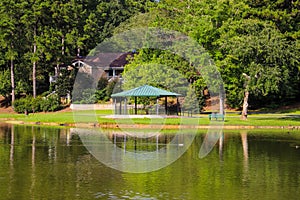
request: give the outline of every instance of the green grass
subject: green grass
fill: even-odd
[[[105,115],[113,114],[111,110],[98,110],[96,111],[77,111],[73,113],[72,111],[68,112],[40,113],[32,113],[28,115],[20,114],[0,114],[0,121],[8,121],[39,122],[45,123],[70,124],[75,123],[74,120],[75,118],[76,123],[93,123],[97,121],[102,124],[157,124],[180,125],[180,124],[187,125],[208,125],[212,123],[215,124],[222,124],[222,122],[209,121],[208,116],[206,115],[199,115],[195,117],[189,118],[185,117],[181,118],[162,118],[152,119],[146,118],[124,119],[111,119],[105,118]],[[266,114],[257,114],[249,115],[246,121],[240,119],[240,115],[236,114],[227,114],[225,120],[224,125],[256,126],[300,126],[300,111],[295,111],[293,112],[284,113]]]

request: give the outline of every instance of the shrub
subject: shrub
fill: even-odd
[[[46,101],[50,101],[50,109],[46,110],[49,111],[56,111],[60,109],[61,109],[61,104],[60,99],[58,95],[54,94],[55,95],[52,95],[47,98],[46,97]]]
[[[13,103],[13,107],[15,111],[16,112],[20,113],[24,113],[26,109],[26,98],[20,98],[22,99],[15,100]]]
[[[31,107],[31,110],[30,111],[34,112],[32,113],[36,112],[40,112],[41,110],[40,104],[43,100],[42,97],[39,97],[35,98],[31,97],[31,100],[28,100],[28,105],[29,103],[28,107]]]
[[[28,113],[44,111],[44,112],[49,111],[55,111],[60,109],[61,107],[60,101],[58,95],[54,94],[51,95],[47,97],[40,97],[34,98],[31,96],[27,96],[27,97],[16,100],[14,102],[13,107],[14,105],[14,110],[19,113],[23,113],[27,112]]]
[[[53,111],[52,112],[60,109],[61,107],[59,96],[56,94],[51,94],[50,96],[43,98],[43,99],[40,103],[41,110],[45,112],[49,111]]]
[[[15,111],[19,113],[23,113],[27,112],[30,113],[28,112],[39,111],[37,110],[33,110],[37,107],[39,106],[35,105],[35,101],[33,104],[33,97],[31,96],[27,96],[27,97],[19,99],[14,101],[13,106]]]

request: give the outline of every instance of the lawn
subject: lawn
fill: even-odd
[[[220,124],[224,124],[220,121],[217,122],[213,121],[209,121],[208,115],[201,115],[190,117],[180,117],[156,118],[152,119],[148,118],[120,119],[111,119],[104,117],[112,114],[112,110],[97,110],[95,111],[78,111],[74,112],[70,111],[65,112],[41,113],[32,113],[28,115],[20,114],[0,114],[0,121],[14,121],[31,122],[52,123],[63,124],[86,123],[95,123],[97,122],[101,124],[154,124],[181,125],[179,124],[188,125],[201,125]],[[300,126],[300,111],[294,111],[292,112],[286,112],[267,114],[252,114],[248,116],[248,120],[245,121],[240,119],[240,115],[235,113],[231,113],[227,114],[225,120],[224,125],[254,126]]]

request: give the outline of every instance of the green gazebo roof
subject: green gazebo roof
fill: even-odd
[[[147,85],[145,85],[129,90],[118,93],[112,94],[111,97],[158,97],[175,96],[181,96],[181,94],[170,92],[166,90]]]

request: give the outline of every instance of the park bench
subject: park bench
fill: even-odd
[[[216,120],[220,119],[220,120],[224,121],[224,114],[216,113],[211,113],[213,114],[209,114],[209,120],[215,119]]]

